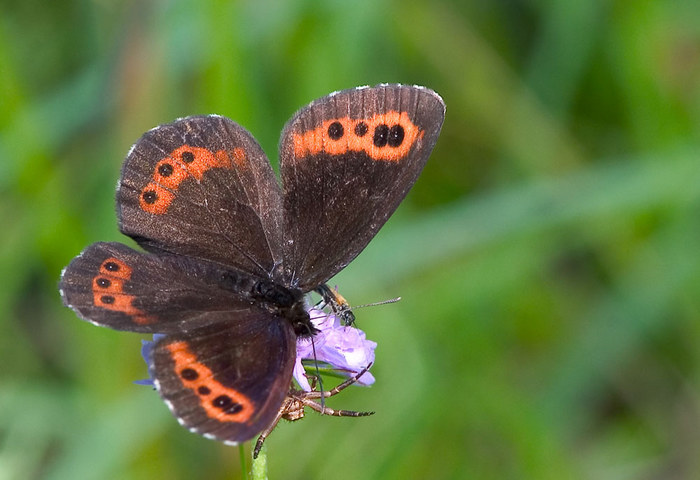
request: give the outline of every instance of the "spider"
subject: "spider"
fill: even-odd
[[[323,399],[328,398],[337,394],[349,386],[358,381],[361,376],[369,370],[370,364],[357,374],[349,378],[331,390],[325,391],[319,391],[315,390],[316,384],[315,377],[312,383],[312,390],[308,392],[291,388],[288,394],[271,424],[261,433],[256,443],[253,453],[253,459],[257,458],[265,440],[274,429],[282,418],[291,421],[299,420],[305,416],[305,407],[309,407],[323,415],[328,415],[340,417],[359,417],[373,415],[376,412],[362,412],[346,410],[336,410],[326,406],[323,403]],[[321,403],[316,402],[315,399],[321,399]]]

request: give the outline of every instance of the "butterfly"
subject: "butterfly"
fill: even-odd
[[[290,390],[297,338],[313,336],[316,331],[305,306],[304,295],[315,290],[345,313],[348,305],[341,296],[334,298],[326,282],[356,257],[389,218],[419,176],[437,140],[444,119],[445,105],[436,93],[424,87],[385,84],[334,92],[299,110],[283,128],[279,149],[281,185],[260,145],[245,128],[219,115],[185,117],[148,131],[134,144],[124,161],[116,195],[119,228],[145,251],[138,251],[120,243],[92,243],[64,269],[59,285],[63,301],[83,319],[115,330],[162,334],[149,352],[149,372],[161,397],[181,424],[196,433],[231,444],[247,441],[276,422]]]

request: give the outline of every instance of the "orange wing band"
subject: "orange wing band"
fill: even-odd
[[[244,149],[238,147],[230,151],[220,150],[215,153],[205,148],[184,145],[172,151],[167,157],[160,160],[155,166],[151,182],[140,192],[139,201],[141,209],[149,213],[157,215],[165,214],[176,196],[176,192],[183,181],[189,177],[201,181],[205,172],[213,168],[225,168],[230,169],[234,164],[239,170],[246,167],[246,157]]]
[[[366,119],[356,119],[345,117],[325,121],[318,128],[297,134],[293,134],[293,146],[295,156],[300,158],[309,155],[315,155],[323,152],[332,155],[342,155],[349,152],[364,152],[373,160],[380,161],[399,162],[406,157],[417,140],[422,138],[424,134],[410,119],[406,112],[389,111]]]
[[[149,317],[141,310],[133,306],[134,296],[124,293],[124,284],[131,279],[132,270],[127,264],[120,260],[112,257],[107,259],[101,264],[99,274],[93,278],[92,287],[94,305],[99,307],[118,312],[128,315],[134,322],[140,325],[151,323],[153,319]]]
[[[183,341],[179,341],[166,345],[175,364],[175,369],[184,386],[189,389],[199,397],[200,404],[210,418],[223,422],[243,423],[249,421],[254,412],[253,402],[246,396],[234,389],[223,385],[215,379],[211,370],[206,366],[199,362],[195,354],[191,352],[187,343]]]

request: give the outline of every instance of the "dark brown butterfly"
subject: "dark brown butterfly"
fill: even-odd
[[[290,389],[297,337],[315,333],[304,304],[304,295],[312,290],[330,291],[324,284],[358,255],[396,209],[421,172],[437,140],[444,117],[444,104],[437,93],[419,86],[381,85],[337,92],[320,99],[299,111],[283,129],[280,146],[281,187],[261,147],[244,128],[222,116],[192,116],[158,127],[144,134],[126,156],[117,190],[117,209],[120,231],[134,239],[147,253],[139,252],[119,243],[94,243],[65,267],[60,284],[63,301],[84,319],[98,325],[133,332],[165,334],[150,351],[150,374],[158,391],[182,425],[205,436],[230,443],[244,442],[272,425]]]

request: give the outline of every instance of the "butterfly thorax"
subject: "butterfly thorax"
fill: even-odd
[[[318,331],[313,325],[304,304],[303,295],[301,290],[294,288],[289,288],[269,280],[259,279],[254,284],[252,288],[252,298],[259,304],[266,306],[272,313],[276,313],[289,321],[292,325],[297,336],[309,336],[314,334]]]

